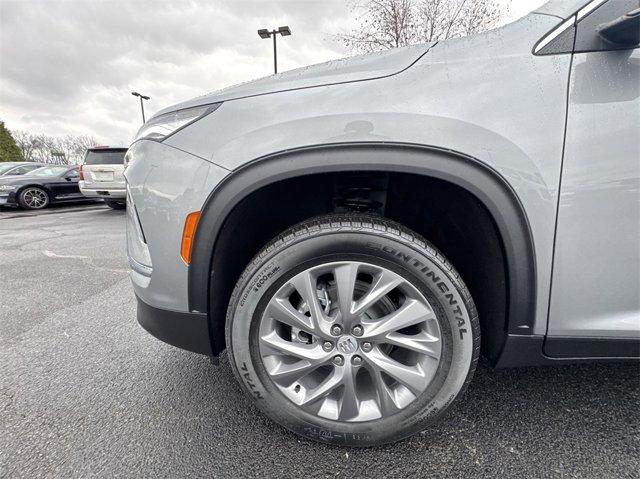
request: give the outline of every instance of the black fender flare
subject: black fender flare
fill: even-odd
[[[195,237],[188,274],[188,295],[190,311],[207,313],[210,309],[210,286],[213,258],[218,237],[229,214],[247,196],[265,186],[285,179],[320,173],[347,171],[373,171],[410,173],[441,179],[462,187],[476,197],[487,209],[493,218],[502,239],[507,266],[508,291],[507,320],[507,334],[532,335],[536,311],[536,263],[533,239],[526,212],[512,187],[497,171],[473,157],[448,149],[415,144],[384,142],[362,142],[317,145],[283,151],[258,158],[231,172],[211,193],[203,206]]]

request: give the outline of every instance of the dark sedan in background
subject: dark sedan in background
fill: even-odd
[[[83,201],[87,199],[81,194],[78,184],[79,178],[78,166],[66,166],[49,166],[38,168],[24,175],[0,177],[0,206],[20,206],[26,209],[42,209],[53,203],[77,201]]]

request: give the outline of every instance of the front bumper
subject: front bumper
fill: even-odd
[[[18,203],[17,196],[14,190],[10,192],[0,192],[0,206],[18,206]]]
[[[137,320],[143,328],[155,337],[168,344],[190,351],[206,355],[213,356],[211,345],[207,315],[203,313],[189,313],[172,311],[153,307],[147,304],[137,296]]]

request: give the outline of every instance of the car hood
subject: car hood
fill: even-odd
[[[193,99],[162,110],[153,116],[181,109],[240,98],[297,89],[382,78],[396,74],[408,68],[429,50],[436,43],[428,43],[379,52],[356,56],[303,67],[233,86],[197,97]]]

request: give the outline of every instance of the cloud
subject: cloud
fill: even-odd
[[[294,35],[279,40],[278,51],[279,69],[284,70],[341,57],[347,53],[342,46],[330,40],[332,34],[342,30],[350,22],[348,9],[343,0],[278,1],[128,1],[2,1],[0,6],[0,115],[10,129],[25,129],[52,134],[88,133],[109,144],[128,143],[141,123],[139,105],[129,92],[136,90],[151,96],[152,100],[146,104],[147,116],[164,107],[219,88],[267,75],[272,72],[272,43],[258,38],[257,28],[290,25]]]

